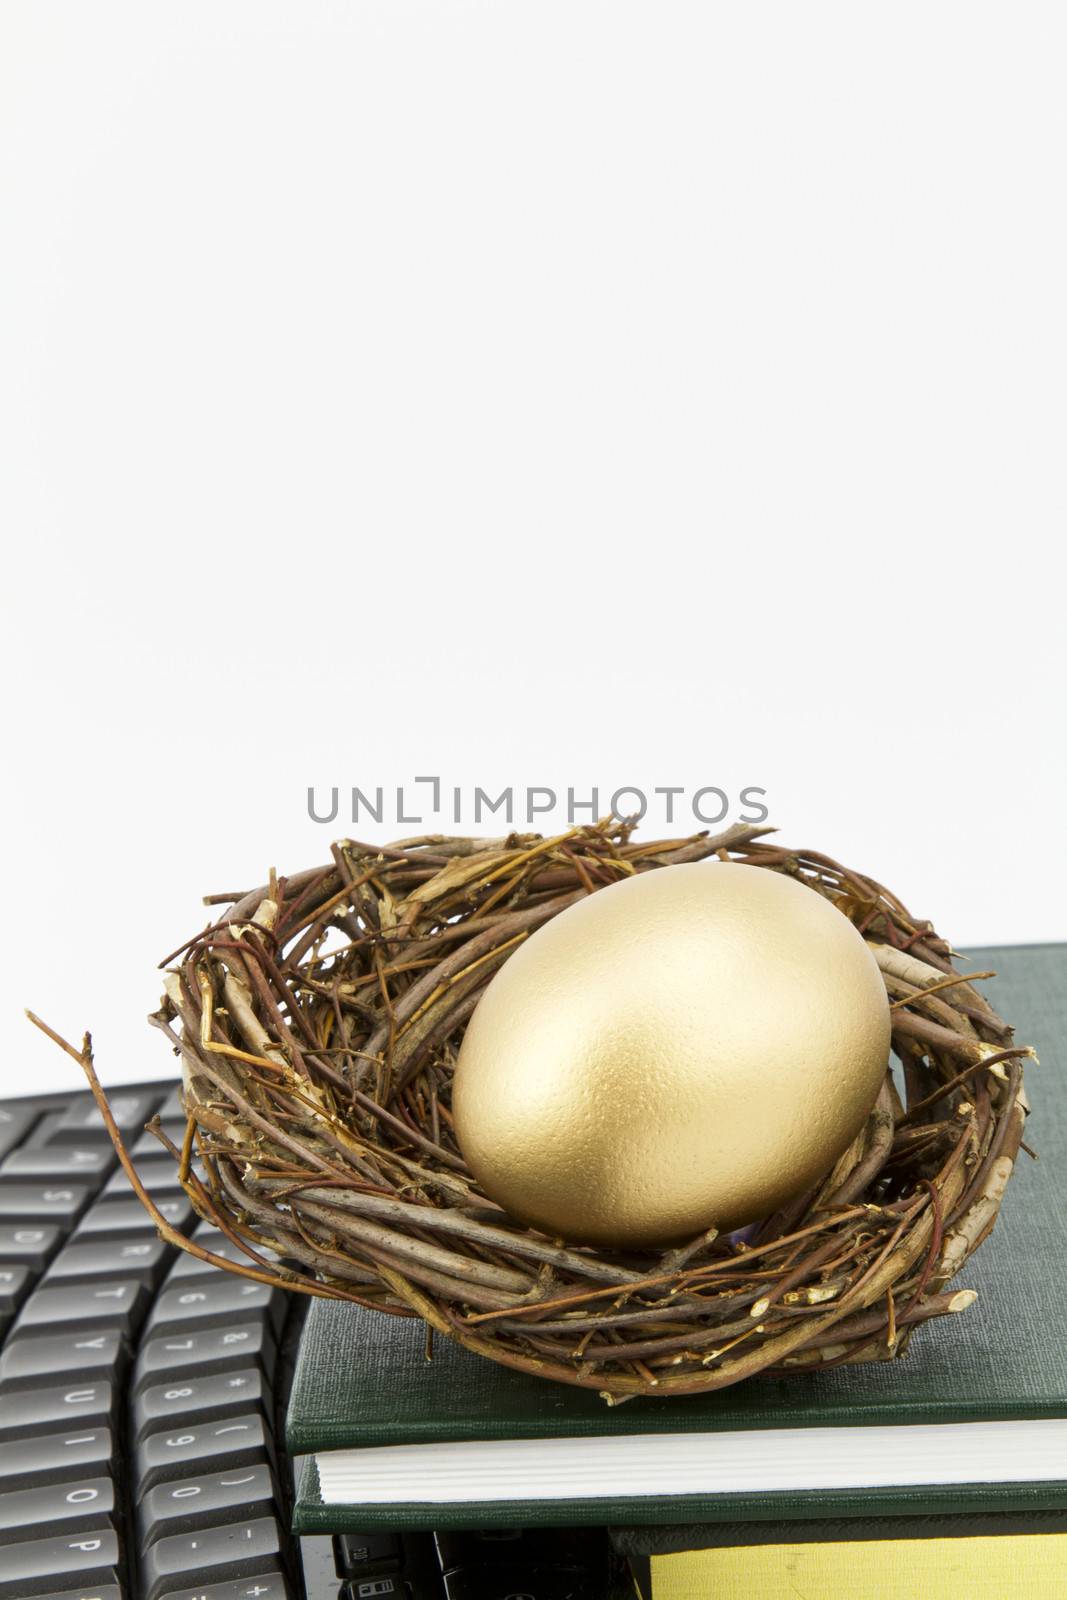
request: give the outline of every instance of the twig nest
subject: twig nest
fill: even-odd
[[[181,1054],[188,1126],[183,1150],[169,1143],[196,1211],[246,1246],[250,1271],[291,1287],[423,1319],[439,1332],[500,1363],[619,1398],[714,1390],[756,1373],[900,1356],[921,1320],[966,1307],[968,1295],[945,1287],[992,1227],[1023,1136],[1022,1049],[973,983],[954,969],[949,946],[878,883],[817,854],[764,843],[765,828],[737,826],[715,837],[640,842],[614,821],[551,838],[513,835],[497,840],[426,837],[383,848],[343,840],[327,864],[214,903],[213,922],[171,957],[158,1023]],[[770,875],[852,941],[878,970],[890,1010],[893,1061],[860,1128],[842,1128],[837,1143],[742,1241],[711,1225],[663,1245],[573,1242],[548,1214],[526,1226],[484,1189],[459,1150],[451,1103],[453,1076],[469,1018],[497,972],[556,916],[620,883],[713,856]]]

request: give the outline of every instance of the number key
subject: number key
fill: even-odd
[[[149,1157],[154,1158],[166,1154],[166,1148],[154,1132],[143,1131],[130,1151],[131,1156],[138,1165],[142,1158]],[[186,1121],[183,1117],[180,1121],[169,1120],[160,1122],[161,1131],[178,1149],[182,1147],[187,1125]]]
[[[190,1372],[207,1373],[222,1372],[254,1364],[262,1368],[269,1382],[273,1373],[276,1355],[275,1344],[261,1321],[240,1324],[230,1323],[203,1329],[197,1328],[151,1338],[142,1343],[136,1363],[135,1381],[138,1388]]]
[[[52,1137],[52,1142],[59,1144],[101,1143],[111,1149],[110,1136],[95,1101],[90,1095],[71,1102],[62,1115]],[[150,1115],[156,1095],[133,1092],[114,1092],[109,1097],[109,1107],[113,1118],[121,1131],[126,1135],[144,1124]]]
[[[249,1266],[259,1265],[248,1253],[219,1230],[209,1226],[200,1226],[193,1235],[193,1240],[215,1256],[219,1256],[227,1261]],[[195,1278],[212,1277],[222,1269],[189,1252],[182,1251],[171,1267],[168,1276],[168,1287],[177,1281]],[[277,1253],[267,1248],[253,1245],[257,1253],[269,1265],[278,1261]]]
[[[108,1195],[96,1202],[83,1217],[76,1231],[78,1240],[99,1236],[120,1237],[155,1236],[156,1224],[152,1216],[137,1198],[131,1192],[126,1199]],[[156,1207],[164,1219],[180,1232],[185,1231],[193,1217],[192,1206],[184,1194],[154,1197]]]
[[[26,1182],[0,1184],[0,1222],[32,1222],[55,1223],[62,1227],[70,1227],[86,1205],[93,1191],[88,1183]]]
[[[53,1261],[45,1282],[90,1282],[94,1279],[107,1276],[135,1279],[149,1290],[162,1276],[169,1254],[169,1248],[161,1239],[148,1237],[137,1240],[103,1240],[68,1244]]]
[[[141,1160],[137,1164],[137,1174],[144,1188],[155,1198],[160,1194],[182,1193],[182,1187],[178,1174],[178,1162],[165,1153],[161,1157]],[[132,1192],[129,1180],[124,1170],[120,1166],[112,1175],[102,1191],[105,1197],[116,1197],[121,1200],[129,1198]],[[194,1162],[192,1170],[198,1170]]]
[[[177,1425],[152,1432],[139,1442],[134,1453],[135,1475],[138,1494],[162,1480],[186,1477],[218,1468],[222,1462],[226,1467],[266,1463],[271,1446],[264,1419],[259,1412],[250,1412],[223,1421],[188,1427]]]
[[[286,1303],[285,1292],[252,1280],[220,1271],[217,1278],[192,1281],[188,1286],[179,1284],[162,1292],[152,1309],[146,1331],[154,1333],[167,1329],[268,1317],[277,1333],[284,1318]]]
[[[144,1542],[149,1542],[161,1536],[190,1530],[207,1522],[219,1522],[225,1513],[251,1518],[270,1514],[273,1510],[274,1492],[271,1474],[268,1466],[260,1464],[157,1485],[145,1495],[138,1508],[138,1518]]]
[[[133,1419],[135,1436],[139,1437],[157,1424],[179,1420],[185,1423],[201,1422],[261,1405],[266,1397],[259,1367],[249,1367],[230,1372],[203,1376],[174,1375],[171,1382],[158,1384],[142,1390],[134,1402]]]
[[[74,1178],[97,1184],[109,1173],[117,1160],[110,1144],[106,1149],[101,1147],[35,1148],[25,1147],[11,1152],[0,1165],[0,1182],[17,1181],[50,1178],[61,1179]]]
[[[38,1113],[30,1110],[0,1107],[0,1158],[18,1146],[37,1118]]]

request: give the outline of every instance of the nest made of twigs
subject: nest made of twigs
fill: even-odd
[[[195,1209],[247,1250],[246,1276],[415,1317],[474,1351],[513,1368],[600,1391],[608,1400],[715,1390],[760,1372],[787,1373],[901,1355],[920,1320],[964,1308],[975,1295],[945,1287],[992,1229],[1025,1123],[1021,1057],[1008,1026],[952,963],[950,947],[879,884],[818,854],[759,841],[770,829],[738,825],[715,837],[636,842],[629,825],[609,821],[550,839],[518,834],[497,841],[429,836],[379,848],[343,840],[329,863],[239,895],[210,897],[229,908],[170,959],[165,1002],[155,1018],[182,1057],[187,1131],[181,1147],[165,1138]],[[889,991],[896,1062],[860,1135],[817,1187],[737,1239],[707,1233],[667,1252],[578,1248],[519,1225],[478,1191],[452,1136],[450,1081],[465,1023],[494,972],[531,932],[578,899],[622,877],[715,855],[795,877],[847,915],[871,946]],[[203,1246],[179,1239],[156,1213],[164,1234],[203,1256]],[[152,1204],[123,1153],[134,1187]]]

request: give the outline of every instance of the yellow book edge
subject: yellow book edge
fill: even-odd
[[[652,1594],[642,1600],[846,1600],[983,1600],[1037,1600],[1044,1596],[1067,1595],[1067,1533],[1032,1533],[891,1540],[884,1539],[728,1547],[652,1556],[651,1560]]]

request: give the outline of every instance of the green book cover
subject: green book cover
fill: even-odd
[[[757,1378],[714,1394],[668,1400],[638,1399],[610,1409],[596,1394],[511,1371],[438,1338],[427,1362],[422,1323],[365,1312],[341,1302],[316,1301],[309,1312],[289,1406],[287,1436],[291,1453],[306,1456],[369,1446],[867,1426],[1020,1421],[1067,1417],[1067,1274],[1067,1211],[1062,1196],[1067,1168],[1067,1093],[1059,1070],[1067,1037],[1067,945],[973,950],[972,960],[999,973],[989,991],[998,1009],[1042,1058],[1026,1075],[1032,1111],[1028,1134],[1041,1159],[1021,1155],[995,1231],[953,1285],[978,1289],[978,1302],[962,1315],[939,1318],[919,1330],[904,1359],[785,1378]],[[1067,1508],[1066,1458],[1053,1475],[1022,1483],[897,1484],[872,1488],[677,1496],[569,1497],[529,1503],[513,1499],[471,1505],[399,1501],[380,1507],[324,1504],[313,1460],[304,1467],[295,1515],[301,1531],[382,1525],[410,1527],[587,1522],[665,1523],[817,1516],[868,1516],[921,1511],[931,1515]]]

